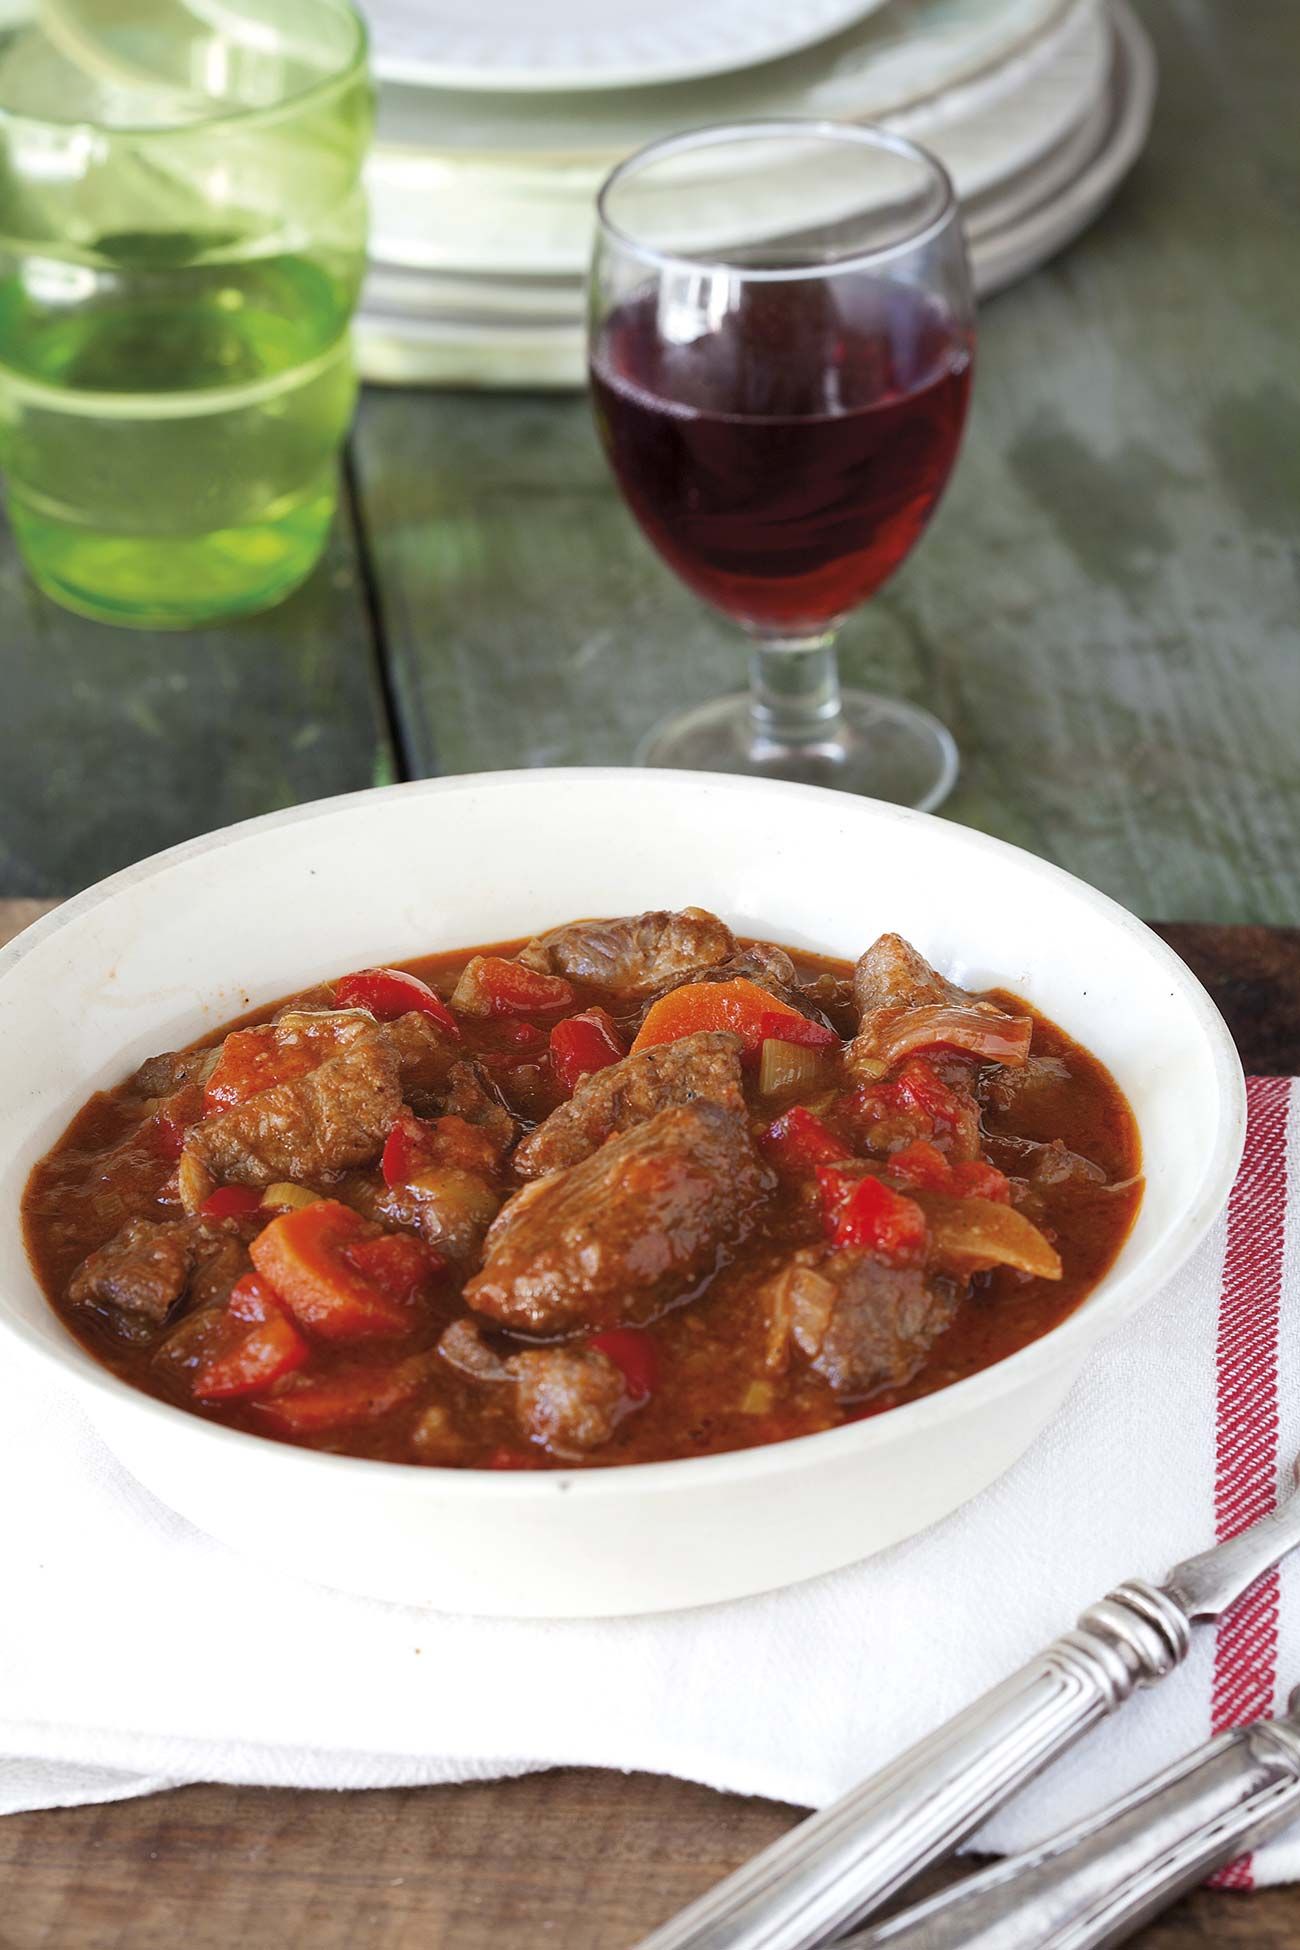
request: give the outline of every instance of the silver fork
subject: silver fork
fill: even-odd
[[[1026,1666],[834,1804],[815,1814],[644,1940],[639,1950],[810,1950],[862,1921],[927,1866],[949,1854],[1016,1791],[1143,1686],[1158,1682],[1181,1664],[1189,1648],[1193,1624],[1218,1619],[1256,1580],[1300,1544],[1300,1497],[1294,1489],[1278,1508],[1244,1533],[1176,1566],[1160,1586],[1133,1579],[1120,1585]],[[1292,1474],[1300,1483],[1300,1457]]]
[[[1229,1731],[1180,1760],[1097,1815],[1020,1856],[1003,1860],[874,1928],[842,1941],[836,1950],[1111,1950],[1207,1875],[1300,1817],[1300,1691],[1295,1690],[1286,1716]]]

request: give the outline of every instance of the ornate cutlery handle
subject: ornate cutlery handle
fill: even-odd
[[[1236,1730],[1189,1755],[1101,1814],[1029,1852],[976,1875],[878,1927],[849,1939],[855,1950],[1099,1950],[1116,1945],[1207,1874],[1300,1814],[1300,1726],[1296,1722],[1293,1717]]]
[[[1158,1588],[1135,1581],[1123,1584],[1028,1665],[849,1794],[808,1820],[643,1941],[641,1950],[809,1950],[864,1918],[924,1867],[951,1851],[1004,1801],[1101,1718],[1121,1705],[1137,1687],[1162,1678],[1182,1661],[1191,1640],[1186,1612]]]

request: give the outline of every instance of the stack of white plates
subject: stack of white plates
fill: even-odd
[[[946,162],[962,202],[977,285],[987,295],[1041,263],[1091,222],[1139,153],[1149,126],[1156,77],[1149,41],[1122,0],[634,0],[424,0],[369,0],[380,93],[378,139],[371,159],[372,263],[357,332],[365,376],[390,383],[564,387],[583,383],[583,286],[597,186],[614,163],[647,140],[713,122],[777,115],[883,122],[925,144]]]

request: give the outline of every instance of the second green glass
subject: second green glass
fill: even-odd
[[[35,580],[60,603],[102,620],[145,627],[184,627],[269,606],[304,579],[320,555],[335,507],[338,452],[356,397],[348,330],[365,262],[365,216],[360,174],[372,122],[363,27],[343,0],[205,0],[48,0],[0,31],[0,449],[11,525]]]

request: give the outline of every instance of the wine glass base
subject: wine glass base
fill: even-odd
[[[650,732],[636,752],[637,762],[648,766],[744,774],[835,788],[926,811],[934,810],[948,795],[958,775],[959,761],[955,740],[945,726],[927,711],[905,702],[855,690],[842,692],[842,714],[816,742],[793,744],[757,734],[748,693],[729,695],[664,721]]]

